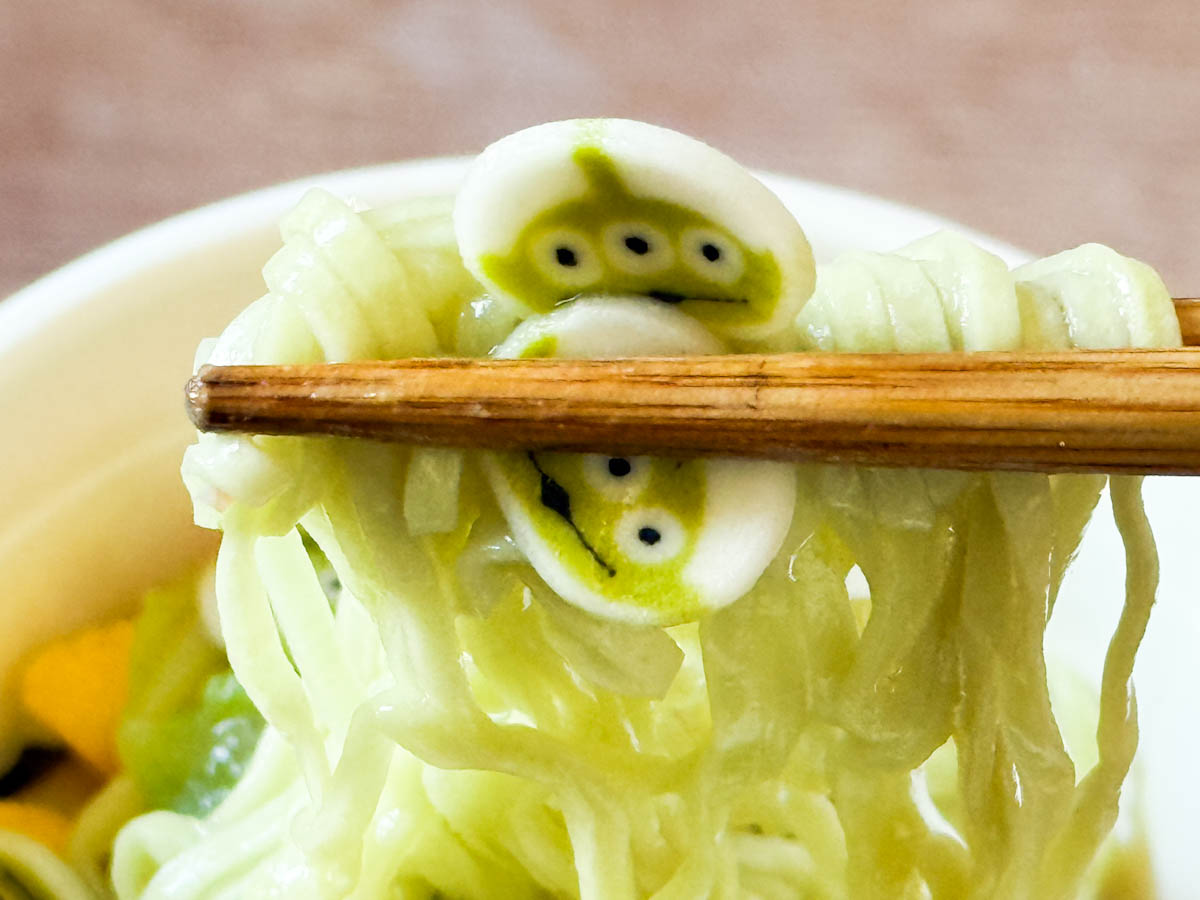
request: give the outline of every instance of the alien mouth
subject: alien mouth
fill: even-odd
[[[661,302],[674,305],[685,301],[723,303],[728,304],[749,304],[748,298],[691,297],[674,292],[662,291],[649,291],[646,295]]]
[[[527,457],[539,475],[540,481],[539,499],[542,505],[563,519],[571,529],[582,546],[610,578],[616,576],[616,569],[603,558],[586,537],[573,519],[570,503],[570,495],[566,488],[543,469],[533,452],[529,450]]]
[[[658,290],[647,291],[644,296],[671,305],[676,305],[685,301],[742,305],[749,305],[749,300],[745,298],[691,297],[675,292]],[[577,292],[562,297],[553,304],[556,308],[586,296],[596,296],[585,292]]]

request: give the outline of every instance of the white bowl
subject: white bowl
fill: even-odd
[[[11,697],[11,686],[2,680],[20,655],[53,635],[128,608],[142,589],[179,570],[214,545],[213,536],[191,525],[190,503],[178,476],[180,456],[193,435],[183,411],[182,392],[199,339],[217,334],[234,314],[263,292],[260,269],[279,243],[274,223],[314,184],[372,206],[408,197],[453,191],[464,173],[465,159],[442,159],[388,165],[325,175],[240,196],[169,219],[86,255],[0,303],[0,420],[5,427],[0,469],[0,569],[5,597],[0,608],[0,698]],[[1200,780],[1191,767],[1200,733],[1196,695],[1200,688],[1200,605],[1195,596],[1198,572],[1189,512],[1200,507],[1200,480],[1160,478],[1147,481],[1146,496],[1162,554],[1162,591],[1136,668],[1144,736],[1140,753],[1155,860],[1166,898],[1188,898],[1200,882],[1200,856],[1192,848],[1200,815]],[[775,176],[763,176],[800,218],[820,259],[849,248],[887,249],[949,224],[930,214],[830,186]],[[1057,651],[1097,677],[1105,644],[1118,615],[1123,568],[1119,540],[1103,508],[1088,535],[1051,627]],[[1014,263],[1026,254],[976,233],[970,236]],[[0,735],[16,734],[12,699],[0,699]]]

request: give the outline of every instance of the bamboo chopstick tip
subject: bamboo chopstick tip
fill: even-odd
[[[199,431],[208,431],[211,424],[208,386],[204,379],[204,373],[203,368],[200,373],[190,378],[185,386],[185,409],[190,420]]]

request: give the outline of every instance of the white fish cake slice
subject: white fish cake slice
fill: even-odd
[[[715,355],[725,352],[725,345],[700,323],[674,309],[643,297],[583,297],[572,305],[545,316],[537,316],[524,320],[496,350],[494,355],[503,358],[551,357],[604,359],[645,356]]]
[[[781,463],[734,460],[679,460],[542,452],[485,455],[485,470],[517,544],[546,583],[569,603],[602,617],[634,624],[666,625],[695,620],[738,599],[751,588],[780,547],[791,522],[795,500],[795,467]],[[646,298],[585,298],[548,315],[525,321],[498,350],[499,357],[553,356],[598,358],[637,355],[713,354],[722,351],[722,344],[686,314]]]
[[[458,246],[468,270],[492,293],[507,296],[542,314],[582,294],[641,295],[675,305],[719,333],[741,337],[763,336],[787,326],[813,291],[815,272],[811,249],[798,222],[770,190],[733,160],[701,142],[664,128],[618,118],[553,122],[513,134],[488,147],[474,163],[456,201],[454,217]]]

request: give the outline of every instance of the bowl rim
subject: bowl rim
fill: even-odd
[[[145,268],[146,262],[198,251],[232,236],[229,222],[235,222],[237,234],[274,226],[280,215],[305,190],[324,186],[350,195],[383,179],[400,190],[404,184],[419,178],[451,177],[466,166],[471,156],[441,156],[370,165],[310,175],[220,198],[150,223],[96,247],[41,276],[0,301],[0,359],[74,308]]]
[[[411,196],[408,182],[428,179],[436,185],[460,178],[473,155],[452,155],[415,158],[317,173],[235,194],[172,214],[98,246],[44,274],[0,300],[0,359],[80,304],[145,267],[145,261],[197,251],[231,235],[228,222],[235,221],[241,234],[272,226],[304,190],[323,187],[346,197],[369,193],[372,186],[382,183]],[[950,228],[1013,263],[1031,258],[1030,252],[929,210],[848,187],[777,172],[754,169],[754,174],[772,188],[818,192],[851,206],[869,207],[876,216],[882,215],[910,223],[920,221],[930,230]]]

